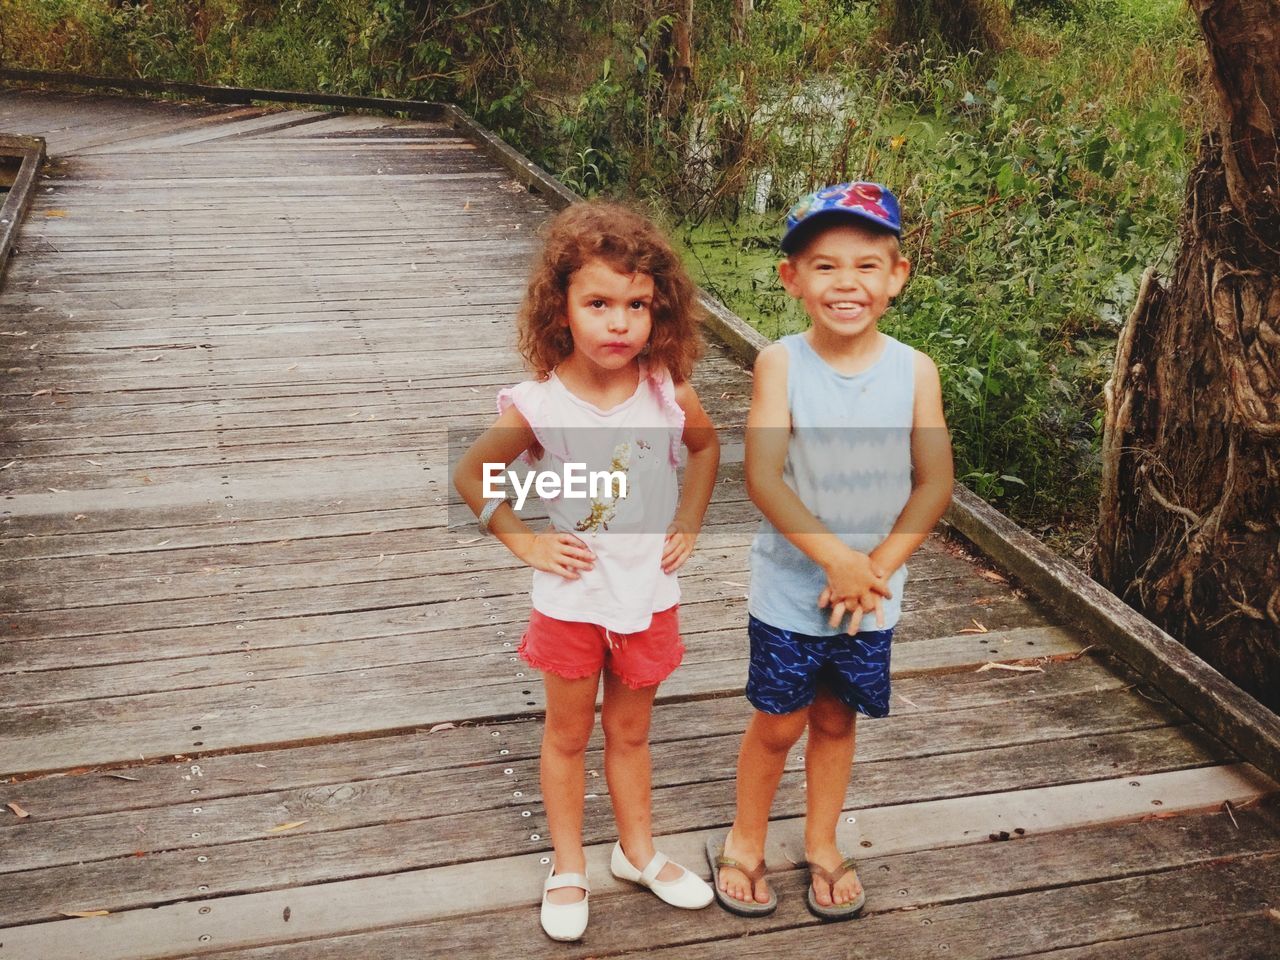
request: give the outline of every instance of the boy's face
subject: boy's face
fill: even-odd
[[[855,338],[875,330],[879,319],[906,282],[911,264],[899,254],[896,238],[851,226],[833,226],[822,231],[801,250],[779,264],[780,279],[787,292],[801,301],[814,325],[841,338]]]

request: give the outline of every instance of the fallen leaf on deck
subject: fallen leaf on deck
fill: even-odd
[[[476,537],[470,539],[464,540],[460,540],[454,541],[459,545],[468,545],[480,542],[486,538],[482,537]]]
[[[989,662],[978,668],[975,672],[982,672],[995,669],[1017,672],[1044,672],[1042,667],[1038,666],[1034,666]]]
[[[82,513],[74,516],[73,519],[75,521],[80,521],[86,519],[88,516]]]
[[[86,462],[92,465],[97,466],[103,466],[104,464],[100,462],[91,459],[87,459]]]
[[[428,733],[434,733],[440,731],[452,729],[456,729],[456,724],[449,722],[434,724],[428,731]]]
[[[18,338],[27,336],[29,331],[0,331],[0,335],[5,336]]]
[[[382,563],[384,559],[385,554],[379,554],[379,555],[374,565],[378,565]]]
[[[67,492],[65,489],[61,488],[50,487],[46,489],[53,493],[63,493]]]
[[[299,364],[296,363],[286,368],[286,372],[290,372],[298,368]]]
[[[283,910],[283,914],[282,914],[284,922],[289,922],[291,915],[291,908],[287,905]]]
[[[988,570],[979,570],[979,576],[990,582],[997,583],[1008,583],[1008,579],[996,571]]]
[[[139,778],[137,778],[117,773],[104,774],[108,777],[133,782],[140,782]]]
[[[67,215],[67,211],[59,209],[53,209],[45,211],[45,216],[48,218],[65,218]]]
[[[171,542],[170,540],[166,539],[156,544],[157,547],[161,547],[165,546]]]
[[[161,354],[156,356],[148,358],[143,358],[138,362],[144,363],[148,363],[160,361],[162,358]]]
[[[266,832],[281,832],[294,829],[310,821],[307,820],[302,820],[279,825],[271,828]]]
[[[14,460],[7,463],[2,466],[0,466],[0,470],[6,470],[15,465],[16,465],[18,461]]]
[[[958,631],[959,634],[985,634],[989,632],[988,628],[974,619],[970,619],[974,626],[970,628],[965,628]]]
[[[33,399],[41,396],[52,394],[52,389],[46,388],[37,391],[30,395]]]
[[[16,802],[8,802],[6,805],[18,818],[23,819],[29,818],[30,814]]]
[[[111,912],[104,910],[93,910],[91,911],[59,911],[59,914],[66,917],[79,918],[88,918],[106,916]]]

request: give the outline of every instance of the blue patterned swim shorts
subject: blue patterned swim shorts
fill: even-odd
[[[855,635],[812,636],[777,628],[749,616],[750,658],[746,697],[759,711],[772,714],[790,713],[812,704],[819,682],[850,708],[871,717],[883,717],[889,714],[890,682],[890,658],[893,629],[860,632]]]

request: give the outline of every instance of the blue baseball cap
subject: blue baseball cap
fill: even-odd
[[[780,244],[783,253],[791,254],[799,250],[819,227],[853,218],[901,237],[901,218],[899,202],[896,197],[886,186],[870,182],[854,182],[828,186],[804,197],[789,211],[786,221],[786,230]]]

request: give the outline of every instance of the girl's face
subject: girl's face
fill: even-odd
[[[574,354],[603,371],[621,370],[632,364],[648,342],[652,327],[651,308],[654,292],[653,277],[645,273],[623,274],[599,259],[591,259],[571,275],[567,292],[567,315],[564,322],[572,335]]]

